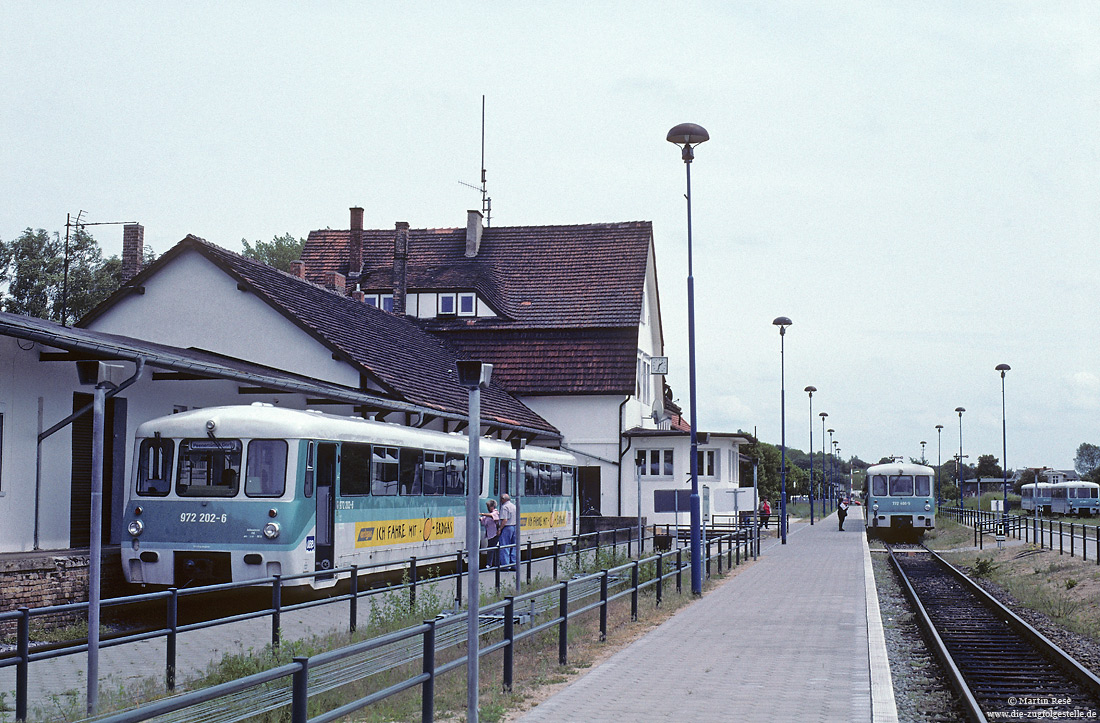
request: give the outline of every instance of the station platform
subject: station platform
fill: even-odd
[[[517,719],[523,723],[610,722],[668,720],[689,721],[736,720],[757,721],[861,721],[893,723],[897,716],[861,507],[852,506],[843,532],[839,531],[835,513],[811,526],[807,521],[791,522],[786,546],[770,536],[763,542],[760,559],[669,619]]]

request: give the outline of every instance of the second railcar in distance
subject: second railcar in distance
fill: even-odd
[[[148,421],[137,429],[134,471],[124,507],[123,572],[129,582],[181,587],[320,572],[351,565],[400,564],[409,559],[456,553],[464,547],[468,437],[316,412],[253,405],[199,409]],[[576,459],[563,451],[530,446],[521,451],[520,525],[523,538],[536,544],[574,532]],[[481,512],[489,498],[508,491],[515,497],[515,452],[507,441],[481,439],[479,489]],[[336,583],[325,573],[288,582],[323,587]]]
[[[918,538],[936,526],[936,501],[933,488],[934,470],[928,466],[906,463],[889,463],[870,466],[867,470],[866,528],[869,536],[904,538]]]
[[[1058,514],[1079,516],[1083,515],[1092,516],[1100,513],[1100,484],[1084,481],[1068,481],[1052,485],[1050,490],[1051,502],[1051,512]]]
[[[1051,512],[1052,505],[1052,490],[1055,485],[1051,483],[1040,482],[1021,485],[1021,508],[1026,511],[1035,511],[1037,506],[1040,514]]]

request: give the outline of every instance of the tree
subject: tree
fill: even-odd
[[[984,477],[1003,477],[1003,472],[998,462],[998,460],[993,454],[979,455],[976,470],[976,474],[979,478]]]
[[[121,263],[116,255],[104,261],[98,243],[85,229],[79,228],[70,235],[68,246],[69,265],[67,286],[65,280],[65,244],[58,233],[51,234],[44,230],[27,228],[18,238],[9,243],[0,242],[0,282],[8,282],[7,292],[0,297],[5,311],[70,324],[79,319],[121,286]],[[147,246],[144,251],[145,263],[151,263],[155,256]]]
[[[1080,444],[1077,450],[1074,460],[1075,470],[1083,477],[1091,477],[1095,478],[1100,470],[1100,446],[1085,442]]]
[[[291,262],[300,259],[305,239],[296,239],[289,232],[281,236],[275,236],[271,242],[257,240],[254,246],[242,238],[243,256],[262,262],[283,271],[289,272]]]

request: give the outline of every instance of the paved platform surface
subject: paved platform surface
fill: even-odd
[[[811,527],[806,521],[791,524],[786,545],[767,538],[758,561],[613,656],[520,718],[525,723],[742,720],[747,721],[896,721],[888,667],[870,570],[870,558],[862,528],[861,508],[853,507],[842,533],[835,514]],[[872,678],[877,700],[872,704]]]

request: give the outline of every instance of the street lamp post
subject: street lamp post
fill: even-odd
[[[823,445],[821,458],[822,468],[822,491],[821,500],[822,506],[821,513],[823,520],[826,514],[827,479],[826,474],[826,459],[825,434],[825,420],[828,415],[826,412],[820,412],[822,428],[822,445]]]
[[[962,467],[964,458],[963,451],[962,418],[963,413],[967,410],[959,405],[954,411],[958,413],[959,421],[959,426],[960,448],[957,468],[958,484],[958,505],[961,511],[963,506],[962,495],[963,471]]]
[[[812,399],[813,393],[817,391],[816,387],[811,385],[804,388],[809,396],[809,493],[810,525],[814,525],[814,487],[813,446],[812,438],[813,424]]]
[[[937,431],[937,458],[936,481],[936,494],[937,508],[942,504],[942,494],[940,478],[940,468],[942,465],[942,434],[943,424],[938,424],[934,426]]]
[[[828,431],[830,441],[829,448],[830,455],[829,464],[829,476],[830,508],[835,504],[835,458],[834,449],[836,444],[833,440],[834,429],[830,428]]]
[[[1007,498],[1008,483],[1007,474],[1007,444],[1006,425],[1005,402],[1005,376],[1007,371],[1011,370],[1010,365],[1001,363],[996,366],[995,370],[1000,372],[1002,391],[1002,456],[1003,478],[1003,497],[1002,520],[1002,530],[1004,530],[1007,519],[1007,511],[1008,507]]]
[[[925,464],[925,451],[926,441],[921,441],[920,444],[922,449],[921,462],[922,465]]]
[[[682,158],[685,164],[687,185],[687,247],[688,271],[687,282],[690,428],[690,455],[691,489],[690,503],[691,569],[692,593],[699,596],[702,592],[701,506],[698,479],[698,439],[696,382],[694,303],[694,286],[692,260],[692,230],[690,173],[691,163],[694,158],[694,147],[710,139],[704,127],[690,123],[683,123],[672,128],[667,134],[666,140],[682,147]]]
[[[474,360],[461,360],[456,362],[459,384],[468,390],[469,404],[467,487],[465,516],[466,534],[466,547],[468,560],[467,663],[467,721],[474,723],[478,721],[479,691],[479,618],[480,590],[479,572],[480,564],[480,526],[479,505],[482,474],[479,445],[480,440],[481,414],[480,391],[489,387],[493,365]]]
[[[773,320],[773,325],[779,327],[781,342],[781,488],[780,511],[780,528],[782,544],[787,544],[787,529],[786,506],[787,500],[786,481],[785,446],[785,376],[784,343],[786,328],[793,323],[788,317],[778,317]]]

